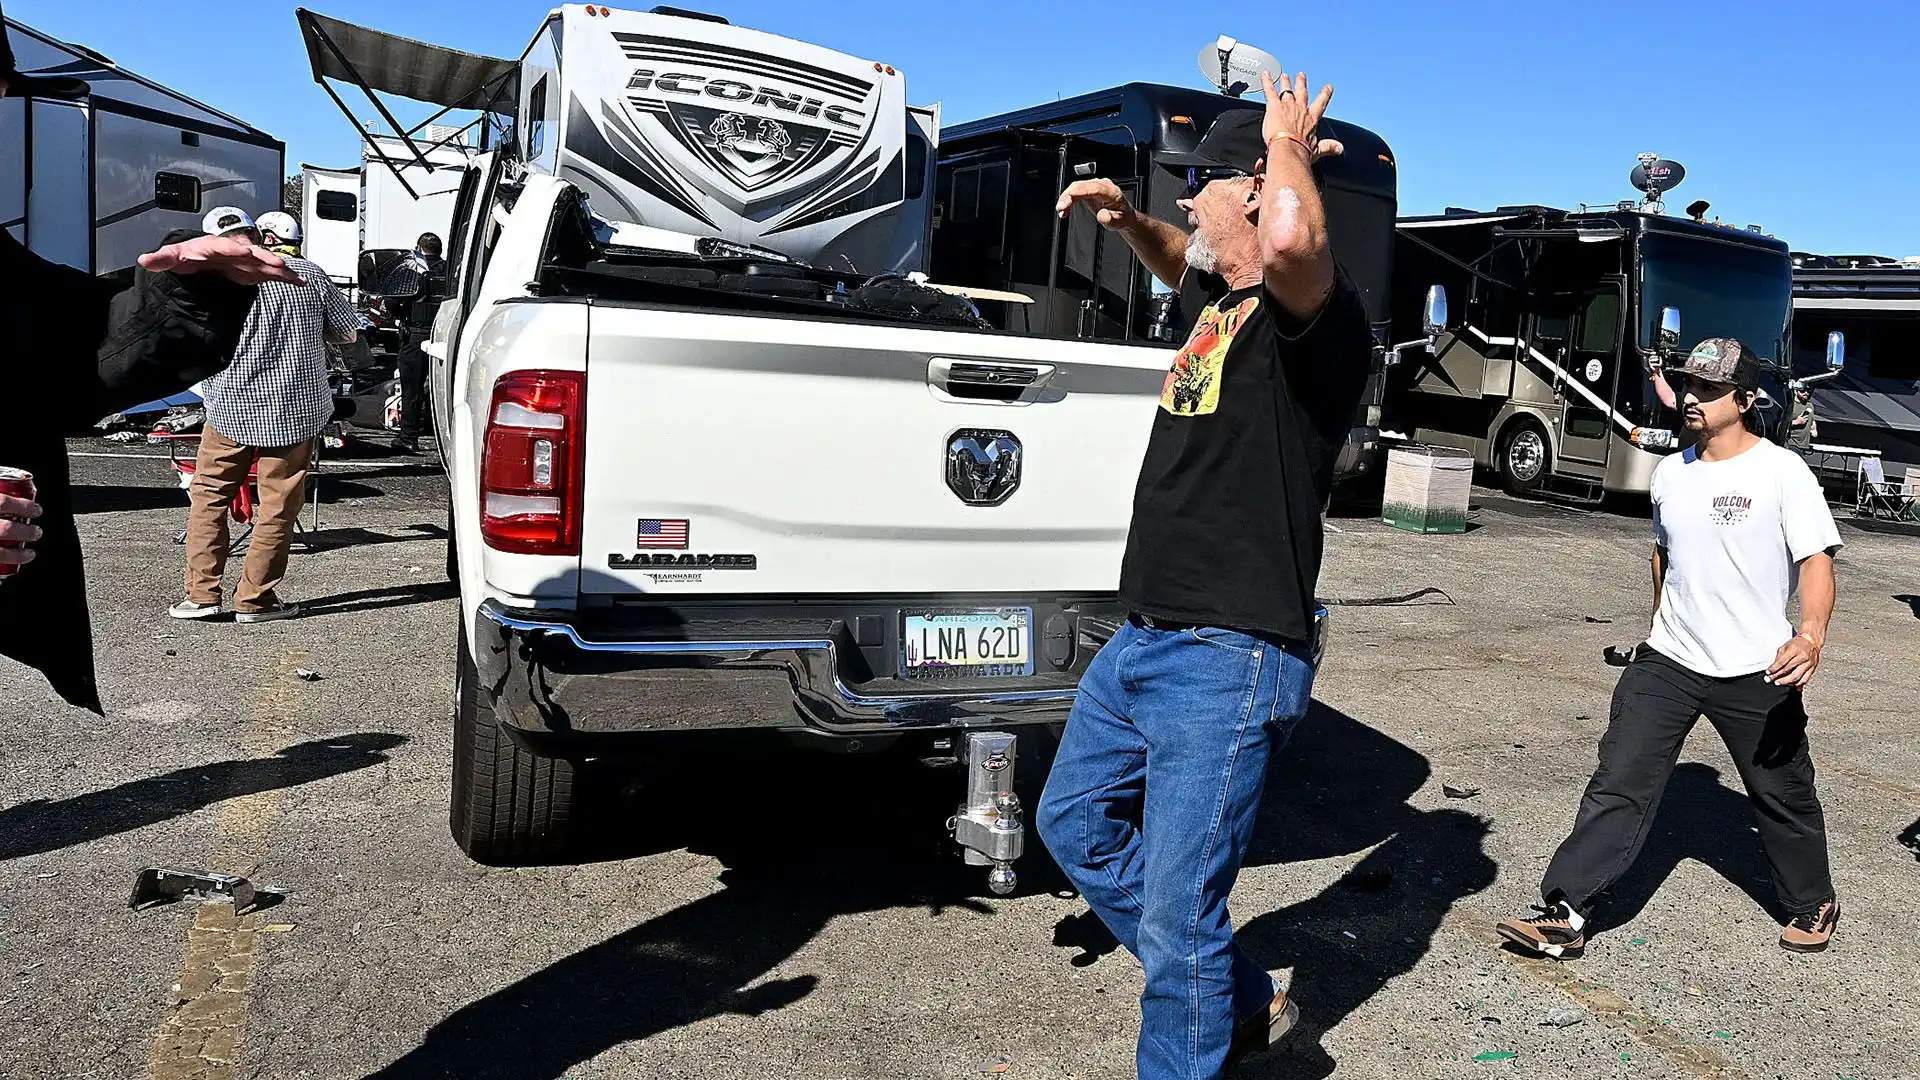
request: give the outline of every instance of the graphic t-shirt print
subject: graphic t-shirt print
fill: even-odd
[[[1187,343],[1174,360],[1163,389],[1161,407],[1175,416],[1209,415],[1217,410],[1225,360],[1235,335],[1257,308],[1259,298],[1253,295],[1224,312],[1215,304],[1209,304],[1202,312]]]
[[[1730,493],[1714,497],[1711,502],[1711,518],[1718,525],[1734,525],[1744,520],[1751,511],[1753,501],[1751,497],[1736,493]]]

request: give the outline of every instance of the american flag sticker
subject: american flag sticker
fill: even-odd
[[[686,549],[689,545],[689,521],[685,519],[639,519],[637,525],[637,546],[643,548]]]

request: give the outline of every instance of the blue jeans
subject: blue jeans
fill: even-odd
[[[1237,1020],[1265,1013],[1277,989],[1272,977],[1235,942],[1226,903],[1250,843],[1269,759],[1308,709],[1314,670],[1307,646],[1285,647],[1237,632],[1211,628],[1169,631],[1129,623],[1100,652],[1085,675],[1036,815],[1039,834],[1059,865],[1110,930],[1142,962],[1146,977],[1136,1066],[1142,1080],[1208,1080],[1222,1073]]]

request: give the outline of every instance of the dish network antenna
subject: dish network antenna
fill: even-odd
[[[1664,206],[1661,196],[1679,185],[1685,177],[1685,169],[1680,163],[1649,153],[1640,153],[1637,165],[1630,174],[1630,184],[1647,195],[1639,208],[1643,213],[1664,214]]]
[[[1217,40],[1204,46],[1200,52],[1198,63],[1203,76],[1223,94],[1237,98],[1261,86],[1260,73],[1264,71],[1272,73],[1277,82],[1284,74],[1280,64],[1271,54],[1222,34]]]

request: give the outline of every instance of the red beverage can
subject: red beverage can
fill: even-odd
[[[31,501],[37,498],[37,491],[31,473],[20,469],[0,466],[0,495],[13,496]],[[0,563],[0,576],[12,575],[19,567],[10,563]],[[30,519],[10,514],[0,514],[0,518],[27,523]],[[18,548],[26,545],[19,542],[9,543],[0,541],[0,546]]]

